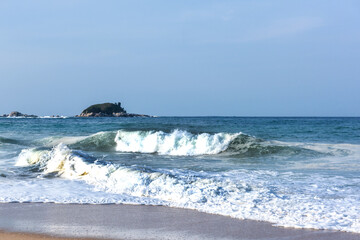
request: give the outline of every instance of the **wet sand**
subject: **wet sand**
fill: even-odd
[[[0,239],[3,240],[93,240],[95,239],[76,238],[65,238],[50,236],[38,234],[20,233],[16,233],[0,231]]]
[[[222,216],[203,213],[191,210],[171,208],[159,206],[117,205],[90,205],[68,204],[38,203],[5,203],[0,205],[0,229],[7,231],[0,233],[0,240],[59,240],[53,237],[66,237],[66,239],[81,238],[92,239],[96,238],[101,239],[270,239],[297,240],[302,239],[319,240],[323,239],[330,240],[360,240],[360,234],[331,231],[274,227],[270,223],[246,220],[240,220]]]

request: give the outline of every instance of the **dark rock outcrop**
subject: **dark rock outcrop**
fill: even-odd
[[[19,112],[15,111],[14,111],[10,113],[9,116],[10,117],[19,117],[23,116],[23,114]]]
[[[120,102],[116,103],[108,103],[98,104],[92,105],[84,110],[82,112],[80,115],[76,115],[76,117],[149,117],[151,116],[141,114],[137,114],[127,113],[125,109],[122,107]]]

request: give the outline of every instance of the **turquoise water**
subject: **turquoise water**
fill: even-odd
[[[121,203],[162,205],[185,208],[243,219],[265,220],[281,226],[326,229],[360,232],[360,118],[261,118],[219,117],[159,117],[155,118],[36,118],[32,119],[18,118],[0,118],[0,202],[46,202],[69,203]]]

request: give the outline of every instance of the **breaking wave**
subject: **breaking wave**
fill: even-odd
[[[83,150],[87,150],[92,151],[90,150],[103,151],[111,151],[115,150],[116,144],[115,139],[116,133],[114,132],[100,132],[87,137],[82,139],[71,145],[74,148]]]
[[[197,155],[217,154],[226,150],[232,141],[242,133],[237,133],[233,134],[225,133],[207,134],[209,133],[193,134],[186,131],[176,130],[170,133],[166,133],[161,131],[136,131],[130,132],[121,130],[118,131],[115,139],[116,145],[116,150],[122,152],[156,153],[158,154],[165,155],[190,156]]]
[[[241,158],[244,157],[256,157],[272,155],[277,155],[290,156],[300,154],[304,156],[315,156],[321,152],[307,148],[304,148],[300,145],[292,145],[285,143],[273,141],[267,141],[241,133],[226,133],[222,132],[213,134],[205,133],[194,134],[187,131],[177,129],[171,132],[155,131],[129,131],[121,130],[114,132],[99,132],[89,136],[52,138],[45,140],[45,146],[52,147],[62,143],[70,146],[74,149],[89,151],[94,151],[111,152],[115,151],[120,152],[141,153],[176,156],[188,156],[211,155],[221,154],[223,156],[229,156]]]
[[[351,182],[344,178],[326,178],[319,176],[306,177],[292,173],[281,173],[273,171],[257,171],[241,170],[218,173],[197,172],[186,170],[154,170],[133,166],[127,167],[116,164],[103,164],[98,162],[90,156],[79,151],[73,150],[62,143],[49,150],[37,149],[26,149],[21,152],[16,163],[17,166],[35,166],[44,177],[48,175],[84,182],[93,188],[92,191],[103,192],[105,198],[101,198],[102,202],[106,201],[106,193],[119,195],[109,202],[144,204],[152,204],[186,208],[243,219],[263,220],[275,223],[281,226],[308,228],[331,229],[347,231],[360,232],[360,224],[358,217],[360,206],[355,198],[353,186],[360,186],[360,182],[356,179]],[[68,202],[80,202],[78,195]],[[95,199],[87,199],[88,203],[97,203]]]

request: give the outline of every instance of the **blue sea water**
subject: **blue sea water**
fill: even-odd
[[[0,118],[0,202],[40,202],[101,204],[106,203],[147,204],[185,208],[237,218],[267,221],[279,226],[338,230],[354,232],[360,232],[360,118],[312,118],[192,117],[158,117],[149,118]]]

